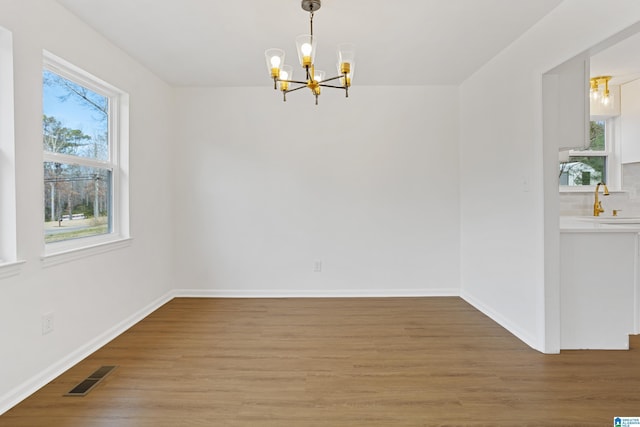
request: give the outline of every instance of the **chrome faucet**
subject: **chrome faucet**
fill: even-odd
[[[599,188],[601,185],[605,188],[604,189],[603,195],[608,197],[609,193],[608,189],[605,183],[599,183],[596,185],[595,192],[595,199],[593,209],[593,214],[596,218],[599,216],[601,212],[604,212],[604,209],[602,208],[601,201],[599,201]]]

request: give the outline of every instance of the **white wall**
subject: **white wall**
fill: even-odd
[[[172,206],[170,198],[172,168],[169,148],[171,144],[172,90],[166,85],[51,0],[14,0],[0,2],[0,25],[13,32],[14,54],[18,258],[26,262],[19,267],[17,275],[0,280],[0,413],[77,360],[132,319],[159,303],[171,288],[171,250]],[[130,193],[132,242],[128,247],[45,268],[41,259],[43,252],[42,110],[41,97],[43,48],[63,58],[130,94]],[[44,337],[41,332],[41,314],[54,312],[54,331]]]
[[[213,295],[455,295],[459,294],[458,93],[455,87],[353,87],[347,100],[341,92],[324,91],[317,107],[307,90],[289,94],[286,104],[265,80],[265,88],[178,89],[177,96],[180,147],[176,150],[177,176],[176,206],[178,210],[176,234],[178,287],[194,288],[196,294]],[[322,273],[313,273],[314,261],[322,260]]]
[[[559,350],[559,254],[557,170],[557,152],[551,148],[543,151],[541,97],[541,77],[543,73],[640,19],[640,2],[629,0],[610,1],[604,9],[595,1],[566,0],[525,34],[478,71],[461,85],[460,147],[461,189],[461,275],[463,296],[533,347],[548,352]]]

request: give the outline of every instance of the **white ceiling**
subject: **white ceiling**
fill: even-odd
[[[390,85],[459,84],[553,9],[562,0],[398,0],[324,0],[314,19],[314,33],[318,40],[317,67],[333,75],[336,60],[335,49],[340,42],[354,42],[357,47],[355,85]],[[308,33],[310,15],[301,9],[299,0],[56,0],[62,5],[170,84],[178,86],[261,86],[270,83],[264,59],[264,49],[279,46],[287,52],[287,63],[297,66],[294,39],[299,34]]]
[[[591,72],[591,77],[606,75],[612,76],[610,84],[619,85],[640,78],[640,33],[637,33],[616,44],[592,56],[590,62]]]

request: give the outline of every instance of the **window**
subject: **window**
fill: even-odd
[[[613,185],[611,187],[617,187],[619,182],[619,169],[614,140],[614,130],[615,118],[604,120],[594,120],[590,122],[590,144],[587,150],[569,150],[569,156],[560,161],[559,168],[559,181],[561,186],[566,189],[591,189],[600,182]]]
[[[588,150],[584,151],[571,151],[568,160],[564,161],[560,163],[560,185],[573,186],[592,186],[598,183],[607,181],[607,156],[605,139],[606,129],[606,121],[590,121],[590,144]]]
[[[126,130],[122,126],[122,111],[126,105],[126,96],[121,91],[50,54],[45,54],[43,74],[43,120],[44,230],[46,254],[81,248],[128,237],[127,215],[124,209],[128,192],[123,180],[126,163]]]

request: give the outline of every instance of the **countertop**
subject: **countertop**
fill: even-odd
[[[640,217],[602,216],[598,217],[586,216],[560,216],[560,233],[582,233],[586,232],[603,233],[640,233]]]

